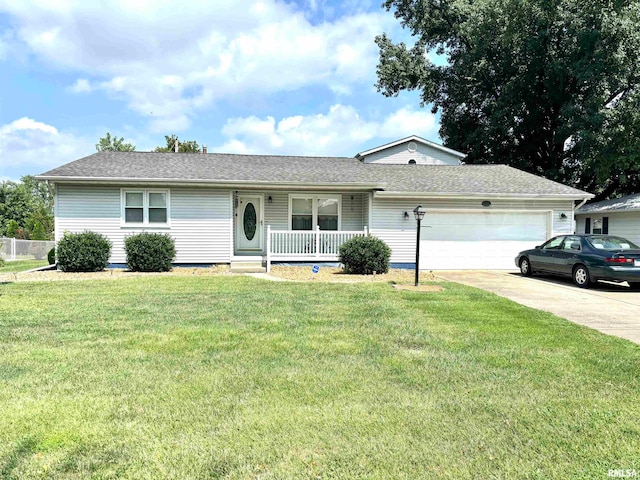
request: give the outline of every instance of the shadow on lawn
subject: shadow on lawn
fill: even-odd
[[[17,478],[11,474],[18,466],[23,458],[27,457],[33,454],[36,449],[37,444],[36,440],[31,437],[25,437],[16,446],[13,451],[9,452],[6,457],[0,459],[0,478],[4,479]]]

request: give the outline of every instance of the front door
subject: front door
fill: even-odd
[[[256,195],[239,195],[236,222],[236,240],[237,250],[248,251],[262,251],[262,242],[263,238],[262,231],[262,196]]]

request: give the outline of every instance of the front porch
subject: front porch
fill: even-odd
[[[312,231],[290,231],[272,230],[270,225],[267,226],[266,267],[268,273],[272,261],[323,261],[327,262],[338,261],[339,255],[339,249],[342,244],[355,237],[368,235],[368,231],[366,226],[360,231],[323,231],[318,227]]]
[[[271,262],[337,262],[339,258],[339,249],[342,244],[355,237],[368,235],[367,227],[360,231],[321,231],[318,226],[314,231],[298,231],[274,230],[267,224],[266,233],[266,247],[263,255],[236,255],[232,257],[232,269],[239,271],[263,271],[270,272]]]
[[[233,193],[234,219],[234,244],[232,254],[232,262],[236,265],[255,263],[260,257],[268,272],[272,262],[338,262],[340,246],[351,238],[368,234],[368,221],[370,196],[368,192],[323,192],[237,191]]]

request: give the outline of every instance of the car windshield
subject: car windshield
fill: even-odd
[[[598,236],[596,237],[588,237],[588,240],[593,247],[597,249],[610,250],[629,250],[640,249],[637,245],[621,237],[611,236]]]

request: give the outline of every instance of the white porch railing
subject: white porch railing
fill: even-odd
[[[366,227],[361,231],[321,231],[318,226],[315,231],[290,231],[272,230],[269,224],[267,228],[266,263],[267,272],[270,272],[271,261],[296,261],[311,260],[334,261],[338,260],[340,246],[347,241],[357,236],[366,236],[368,232]]]

